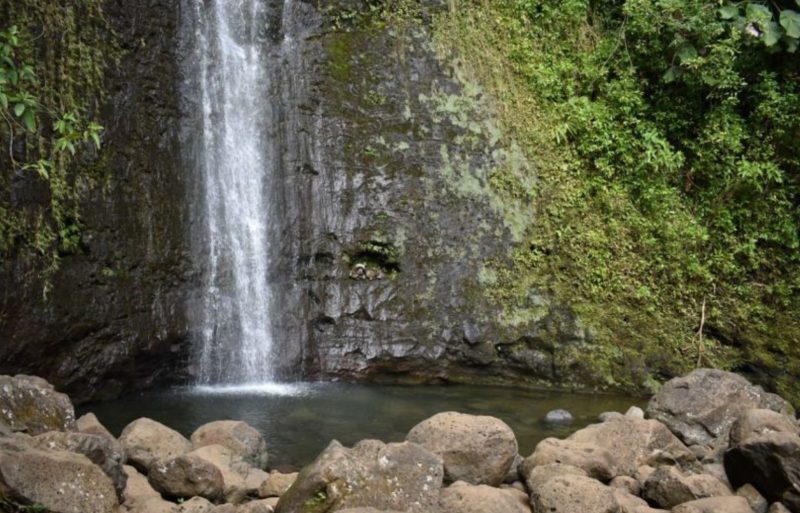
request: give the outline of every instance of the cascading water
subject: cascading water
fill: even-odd
[[[268,180],[276,160],[268,136],[270,74],[267,66],[269,46],[267,31],[265,0],[186,0],[192,7],[195,57],[199,60],[193,66],[197,85],[202,97],[202,136],[195,134],[195,168],[201,182],[195,229],[204,231],[197,238],[205,269],[205,288],[197,320],[201,326],[197,366],[201,385],[221,385],[265,383],[272,380],[272,336],[270,318],[270,291],[268,279],[269,229]]]

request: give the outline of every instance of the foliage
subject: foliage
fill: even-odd
[[[493,263],[499,281],[492,294],[511,308],[523,309],[530,288],[549,289],[568,303],[593,327],[602,358],[609,358],[606,385],[644,386],[652,375],[667,377],[701,364],[732,368],[743,364],[772,373],[783,392],[789,392],[800,369],[800,303],[800,211],[797,206],[800,177],[800,59],[796,52],[795,3],[727,3],[692,0],[500,0],[488,3],[463,2],[435,23],[439,45],[465,63],[494,99],[506,132],[521,143],[540,176],[534,196],[541,214],[530,222],[527,241]]]
[[[0,0],[0,18],[9,25],[0,28],[0,138],[4,149],[0,157],[3,172],[0,176],[0,254],[22,253],[35,260],[47,276],[57,268],[59,256],[78,251],[81,235],[79,197],[99,179],[89,162],[100,148],[103,127],[94,120],[102,93],[105,68],[118,55],[109,28],[103,16],[100,0],[53,2],[45,0]]]

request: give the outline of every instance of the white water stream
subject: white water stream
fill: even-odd
[[[199,380],[202,385],[219,385],[268,383],[273,379],[271,362],[273,341],[270,319],[269,252],[268,228],[270,224],[267,186],[275,161],[268,144],[269,100],[270,78],[267,67],[269,44],[266,35],[265,0],[191,0],[194,10],[198,80],[202,101],[202,141],[196,161],[197,173],[202,176],[202,204],[195,207],[202,210],[202,223],[194,230],[206,230],[202,236],[206,275],[199,321],[202,325],[198,362]]]

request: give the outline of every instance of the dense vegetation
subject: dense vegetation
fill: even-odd
[[[536,167],[538,186],[531,192],[540,212],[528,225],[525,242],[514,249],[510,260],[495,261],[498,278],[491,293],[511,309],[522,308],[530,288],[548,289],[569,302],[594,330],[601,351],[593,364],[604,371],[606,385],[647,386],[651,378],[678,374],[694,366],[707,365],[771,373],[782,393],[798,398],[791,376],[800,374],[800,212],[797,199],[800,179],[800,70],[798,7],[794,2],[730,3],[689,0],[499,0],[490,2],[451,2],[450,12],[435,23],[438,42],[445,53],[456,58],[490,94],[507,134],[517,140]],[[502,195],[520,195],[513,176],[491,182]]]
[[[100,147],[102,127],[94,121],[103,92],[103,80],[106,68],[114,63],[116,54],[109,28],[103,16],[101,0],[54,2],[46,0],[0,0],[0,117],[0,141],[3,149],[0,158],[0,255],[23,254],[45,278],[54,271],[62,254],[78,251],[81,231],[80,194],[97,182],[102,173],[91,161]]]

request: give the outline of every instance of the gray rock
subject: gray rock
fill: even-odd
[[[620,513],[667,513],[666,510],[652,508],[648,503],[639,497],[628,492],[620,488],[613,488],[612,492],[615,499],[619,506]]]
[[[666,509],[670,509],[680,504],[703,498],[730,495],[730,491],[724,484],[714,477],[706,474],[684,475],[677,469],[673,467],[660,467],[648,478],[644,485],[643,496],[648,501]]]
[[[160,492],[167,497],[184,499],[198,496],[215,502],[223,495],[224,483],[221,471],[213,464],[195,455],[187,454],[170,459],[156,462],[149,468],[148,480],[155,490]]]
[[[61,450],[43,450],[30,447],[16,441],[6,440],[0,447],[0,492],[5,497],[23,504],[40,504],[53,513],[117,513],[118,501],[112,481],[102,470],[83,455]]]
[[[547,480],[543,485],[531,491],[531,501],[534,512],[561,513],[619,513],[620,508],[611,488],[606,486],[594,479],[588,477],[575,475],[560,475]]]
[[[788,403],[771,394],[766,393],[762,388],[751,384],[745,378],[733,373],[711,369],[698,369],[683,377],[673,379],[664,384],[647,405],[647,415],[662,422],[688,445],[698,444],[711,445],[716,439],[727,435],[732,425],[744,411],[754,408],[765,408],[788,414],[794,411]]]
[[[562,409],[558,409],[550,411],[546,414],[544,419],[546,423],[558,425],[568,425],[574,422],[574,417],[569,411]]]
[[[267,445],[261,434],[254,428],[242,421],[216,421],[204,425],[197,429],[191,436],[192,445],[194,449],[209,445],[221,445],[227,448],[256,468],[263,469],[267,467],[268,459]]]
[[[249,488],[247,480],[251,470],[250,464],[243,460],[241,456],[226,447],[214,444],[201,447],[190,452],[187,456],[198,457],[216,467],[222,476],[223,482],[223,496],[227,502],[237,504],[242,502],[248,494]]]
[[[256,500],[250,501],[239,506],[236,513],[273,513],[275,504],[273,500],[267,499],[262,499],[260,500]]]
[[[753,513],[748,503],[744,498],[736,496],[727,496],[723,497],[714,497],[701,499],[681,504],[673,509],[671,513]]]
[[[614,468],[614,459],[608,451],[595,443],[587,443],[568,440],[561,440],[554,438],[547,438],[539,443],[530,457],[526,458],[524,465],[529,468],[554,464],[564,464],[582,469],[590,477],[603,481],[608,481],[616,475]]]
[[[206,499],[202,497],[194,497],[181,503],[175,508],[175,513],[210,513],[214,509],[214,505]]]
[[[618,412],[604,412],[599,415],[598,416],[598,420],[601,422],[605,422],[609,420],[621,418],[625,416],[622,413]]]
[[[645,418],[645,413],[640,407],[636,406],[632,406],[626,411],[625,416],[630,418],[642,420]]]
[[[442,490],[440,494],[440,503],[441,513],[532,513],[526,494],[513,489],[499,489],[484,485],[472,485],[462,482],[457,482]]]
[[[127,425],[122,431],[119,441],[126,452],[129,462],[146,472],[149,467],[157,462],[167,460],[191,451],[191,443],[179,433],[151,419],[145,418],[140,418]]]
[[[451,482],[461,480],[471,484],[488,484],[496,487],[503,482],[518,454],[518,445],[514,434],[510,427],[495,417],[469,415],[453,412],[447,412],[438,414],[414,426],[407,435],[406,440],[420,445],[443,458],[446,479]]]
[[[306,513],[309,504],[314,504],[321,511],[334,511],[347,508],[368,507],[379,509],[426,513],[436,509],[444,474],[442,458],[414,443],[388,444],[373,440],[366,440],[349,449],[334,441],[314,462],[302,470],[293,484],[280,498],[276,508],[276,513]]]
[[[114,438],[78,432],[49,432],[34,437],[31,441],[32,446],[45,450],[64,450],[84,455],[91,461],[102,469],[105,474],[112,480],[119,500],[123,500],[127,480],[127,476],[123,468],[125,454],[121,446]]]
[[[725,453],[724,462],[725,470],[732,485],[737,489],[747,483],[752,484],[769,502],[781,502],[793,511],[800,511],[800,437],[791,433],[772,432],[748,437],[741,444]]]
[[[736,490],[736,495],[739,496],[744,497],[747,501],[754,513],[767,513],[769,508],[769,503],[751,484],[746,484]]]
[[[0,375],[0,424],[6,424],[13,432],[24,432],[32,435],[36,435],[50,431],[76,431],[74,408],[68,396],[64,394],[56,392],[53,386],[43,379],[33,376],[20,375],[14,376]]]
[[[510,484],[515,482],[520,481],[521,477],[520,471],[520,467],[524,461],[524,459],[520,454],[516,455],[512,464],[507,474],[503,480],[503,484]]]

